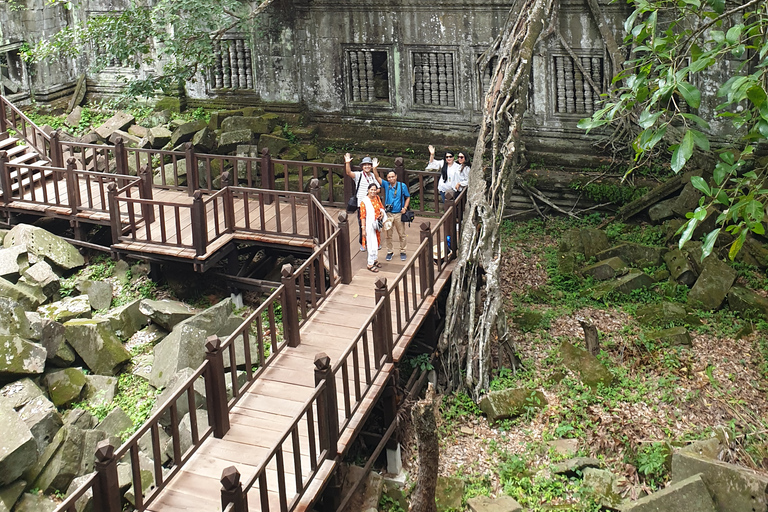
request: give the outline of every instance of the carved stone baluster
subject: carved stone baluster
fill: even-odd
[[[246,80],[246,85],[245,85],[247,89],[253,89],[253,84],[252,59],[252,54],[251,49],[249,45],[245,44],[244,47],[245,64]]]
[[[350,66],[352,82],[351,91],[352,97],[352,101],[360,101],[360,93],[359,70],[357,52],[351,50],[348,55],[349,55]]]
[[[424,104],[428,105],[432,103],[431,94],[431,76],[429,64],[429,53],[422,53],[422,68],[423,82]]]
[[[376,99],[375,93],[374,78],[373,64],[372,59],[373,52],[367,51],[365,54],[366,78],[367,86],[367,101],[372,102]]]
[[[583,84],[584,96],[584,107],[586,113],[593,113],[593,92],[591,87],[585,77]],[[588,57],[581,57],[581,62],[584,69],[588,77],[591,79],[592,74],[591,69],[591,59]]]
[[[229,52],[229,43],[230,42],[226,41],[221,44],[222,73],[223,85],[224,88],[229,88],[232,86],[231,79],[231,70]]]
[[[238,66],[239,88],[246,88],[247,84],[245,64],[245,59],[244,42],[241,38],[236,41],[236,51],[238,62]]]
[[[456,106],[455,95],[455,72],[454,68],[453,57],[451,53],[445,53],[445,64],[447,75],[447,105],[452,106]]]
[[[446,54],[442,53],[437,54],[438,68],[438,77],[439,99],[439,105],[447,105],[447,72],[445,59],[445,55]]]
[[[584,86],[586,82],[581,71],[574,61],[574,85],[575,107],[575,111],[578,113],[584,113]]]
[[[238,62],[236,46],[236,41],[231,39],[229,49],[231,77],[232,88],[238,88],[239,84],[238,66]]]
[[[557,86],[556,107],[556,112],[561,113],[566,112],[565,87],[565,82],[563,57],[555,57],[555,62]]]
[[[595,56],[592,60],[592,67],[591,65],[592,73],[592,79],[595,84],[603,90],[603,73],[602,75],[603,67],[603,59]]]
[[[421,71],[421,53],[413,53],[413,99],[414,103],[419,104],[424,103],[424,80]]]
[[[563,57],[565,81],[566,113],[575,113],[574,95],[573,66],[572,59],[569,57]]]
[[[223,78],[222,80],[223,72],[222,58],[221,51],[221,47],[218,41],[214,41],[215,63],[214,86],[217,90],[223,87]]]
[[[437,61],[437,54],[433,52],[429,54],[430,64],[430,76],[431,96],[431,100],[432,104],[439,104],[440,100],[439,81],[439,69]]]

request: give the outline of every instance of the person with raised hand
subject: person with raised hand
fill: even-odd
[[[348,176],[353,179],[358,208],[357,213],[358,221],[360,250],[365,252],[366,248],[363,241],[363,230],[359,208],[364,198],[368,196],[368,189],[371,184],[375,184],[378,187],[382,181],[378,174],[377,170],[379,163],[377,158],[372,159],[368,156],[364,157],[361,162],[361,171],[352,171],[351,166],[352,157],[349,152],[344,155],[345,163],[345,171]]]

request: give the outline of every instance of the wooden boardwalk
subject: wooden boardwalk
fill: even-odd
[[[184,152],[124,148],[121,142],[108,146],[59,142],[57,133],[48,136],[4,98],[0,96],[0,211],[7,216],[21,213],[67,219],[82,238],[84,223],[110,226],[112,252],[157,261],[186,261],[203,272],[244,243],[268,244],[299,253],[304,261],[299,267],[283,266],[281,283],[227,339],[208,338],[205,360],[121,447],[98,446],[95,471],[64,500],[57,511],[80,511],[83,498],[92,491],[94,511],[117,512],[123,508],[117,463],[129,463],[136,511],[304,511],[316,501],[386,388],[394,393],[394,370],[420,326],[426,321],[453,268],[452,254],[445,254],[451,242],[457,245],[465,196],[437,204],[436,173],[395,169],[400,179],[417,185],[421,214],[429,207],[442,212],[440,219],[420,217],[407,229],[407,260],[385,261],[385,248],[379,252],[382,268],[377,274],[366,270],[366,253],[359,251],[357,221],[337,209],[344,204],[334,194],[333,164],[272,160],[267,151],[259,159],[213,155],[196,155],[190,144]],[[205,188],[199,187],[197,172],[190,173],[191,183],[182,185],[179,161],[204,173]],[[290,169],[295,167],[299,184],[308,175],[310,192],[288,190]],[[227,168],[247,175],[242,183],[265,185],[263,189],[230,185]],[[152,176],[153,161],[172,162],[173,177],[162,174]],[[205,383],[207,424],[197,401],[195,385]],[[283,190],[276,190],[275,163],[283,167]],[[137,176],[128,176],[128,158],[143,166]],[[324,165],[330,182],[323,192],[317,180]],[[190,440],[182,441],[182,416],[189,419]],[[214,168],[220,168],[220,187],[213,190]],[[12,141],[5,130],[11,126],[21,139]],[[432,187],[433,204],[426,203],[428,187]],[[232,466],[240,473],[239,482],[232,476]],[[147,487],[145,471],[151,472],[151,485]],[[351,183],[346,179],[347,195],[352,193]],[[106,172],[114,162],[117,173]],[[238,493],[247,494],[247,507]],[[78,155],[65,163],[64,155]],[[170,462],[161,456],[169,451]]]
[[[147,509],[154,512],[220,510],[221,471],[234,464],[242,475],[243,481],[252,475],[291,425],[295,416],[312,394],[315,388],[313,360],[320,351],[326,353],[335,362],[348,350],[355,337],[368,319],[375,304],[375,281],[383,276],[392,282],[407,263],[409,263],[418,244],[419,232],[415,223],[407,229],[409,262],[401,262],[397,251],[392,262],[384,261],[385,247],[380,251],[381,271],[375,275],[366,269],[367,253],[360,252],[356,236],[351,236],[353,278],[350,284],[337,287],[301,329],[301,345],[284,349],[230,411],[231,430],[222,439],[208,438]],[[390,364],[370,390],[367,406],[350,422],[346,435],[340,436],[338,451],[342,454],[352,441],[375,402],[393,366]],[[254,505],[259,503],[259,490],[256,485],[249,493],[249,510],[263,510]],[[280,510],[277,488],[270,488],[270,510]],[[303,510],[315,497],[310,491],[295,510]],[[293,454],[285,461],[285,473],[293,476]],[[294,495],[297,492],[293,478],[286,479],[288,495]],[[308,431],[303,423],[299,432],[304,444],[309,442]],[[267,469],[271,474],[270,482],[276,482],[276,461]],[[337,386],[338,404],[344,404],[344,396],[340,382]],[[309,474],[309,458],[303,454],[301,467]],[[339,414],[339,424],[344,422],[342,411]],[[400,354],[409,340],[403,340]],[[373,354],[369,354],[371,367],[374,363]]]

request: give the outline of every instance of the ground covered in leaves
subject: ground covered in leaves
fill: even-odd
[[[610,470],[621,477],[623,496],[630,498],[663,487],[669,478],[667,461],[668,447],[716,435],[724,446],[719,458],[762,471],[768,470],[768,323],[758,319],[745,319],[726,310],[714,312],[690,310],[702,323],[688,326],[693,341],[690,348],[669,347],[645,337],[650,328],[639,324],[634,317],[638,306],[665,301],[686,304],[687,288],[667,282],[627,295],[611,295],[599,301],[589,298],[589,282],[558,273],[557,244],[562,231],[574,226],[574,220],[532,221],[505,225],[503,277],[507,313],[523,368],[514,373],[503,358],[498,360],[492,389],[519,388],[541,389],[549,404],[541,411],[533,408],[521,417],[490,424],[466,394],[444,396],[441,409],[441,475],[463,478],[465,485],[464,496],[509,494],[530,510],[548,510],[554,506],[571,504],[574,510],[601,510],[597,500],[579,479],[552,474],[551,465],[569,456],[554,446],[559,439],[577,440],[577,455],[597,457]],[[593,389],[585,385],[561,363],[560,345],[564,340],[585,348],[578,317],[590,318],[600,333],[601,352],[598,357],[614,375],[614,385]],[[612,224],[605,229],[611,240],[665,245],[663,227]],[[756,269],[734,262],[741,283],[764,294],[767,278]],[[591,218],[578,226],[594,225],[599,219]],[[411,464],[415,465],[415,447],[411,441]],[[659,269],[643,269],[651,275]]]

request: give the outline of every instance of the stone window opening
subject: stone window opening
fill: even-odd
[[[416,51],[411,54],[413,85],[413,99],[414,105],[425,106],[439,106],[456,107],[455,82],[455,59],[453,53],[440,51],[436,52]]]
[[[576,114],[580,115],[591,114],[597,109],[601,99],[600,95],[606,90],[604,66],[604,56],[578,56],[580,67],[575,62],[572,56],[554,56],[553,61],[555,92],[554,110],[555,114]],[[591,82],[584,77],[585,73],[589,76]],[[599,92],[594,90],[592,83],[598,88]]]
[[[214,57],[213,67],[209,70],[209,87],[213,90],[253,90],[253,72],[251,56],[251,49],[246,40],[241,38],[229,38],[231,39],[217,40],[213,41]]]
[[[388,52],[383,50],[355,49],[346,51],[349,70],[349,89],[352,102],[357,103],[378,103],[387,104],[391,103],[390,99],[388,69]]]
[[[0,50],[0,94],[6,94],[6,91],[11,94],[17,93],[22,89],[23,79],[23,65],[20,53],[20,49],[21,43],[13,48]]]

